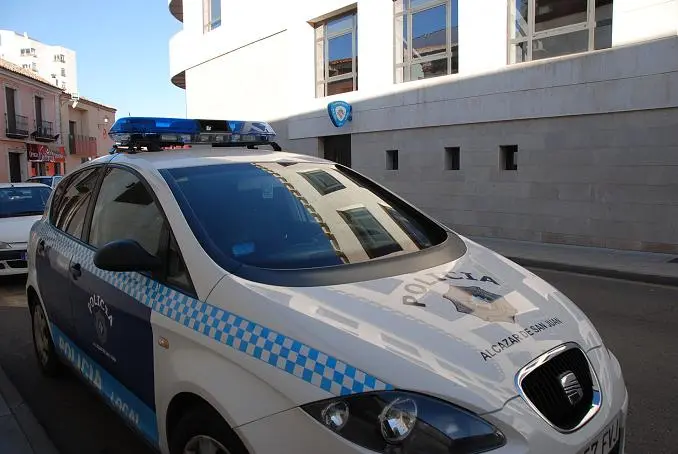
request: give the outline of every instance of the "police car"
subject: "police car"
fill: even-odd
[[[52,376],[63,363],[75,369],[129,425],[162,453],[458,453],[622,454],[628,401],[620,365],[583,312],[564,295],[537,276],[445,227],[390,191],[351,169],[319,158],[281,152],[271,126],[262,122],[225,121],[134,117],[119,119],[109,132],[117,144],[111,155],[87,163],[62,180],[54,191],[44,216],[31,230],[27,295],[32,314],[35,349],[43,372]]]

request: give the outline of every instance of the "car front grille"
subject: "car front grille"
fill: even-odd
[[[18,269],[22,269],[27,268],[27,261],[25,260],[11,260],[13,261],[8,261],[7,264],[10,268]]]
[[[26,252],[24,251],[17,250],[14,250],[10,251],[0,251],[0,261],[11,260],[19,260],[22,258],[22,254]]]
[[[523,396],[534,409],[548,422],[555,428],[563,432],[568,432],[576,430],[584,424],[597,412],[600,402],[600,394],[597,380],[583,351],[573,344],[568,344],[548,353],[526,367],[519,376],[518,385]]]

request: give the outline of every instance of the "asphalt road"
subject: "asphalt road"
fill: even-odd
[[[627,434],[627,453],[678,454],[675,439],[678,434],[674,421],[678,420],[678,315],[678,288],[651,285],[544,270],[533,270],[539,275],[559,288],[582,308],[596,325],[606,343],[620,359],[631,396]],[[54,381],[40,376],[33,354],[30,331],[30,319],[23,297],[23,281],[13,279],[0,282],[0,363],[62,454],[148,454],[152,452],[90,391],[70,373]]]

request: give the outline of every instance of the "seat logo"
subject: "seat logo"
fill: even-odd
[[[568,399],[569,403],[573,406],[577,405],[581,401],[584,396],[584,392],[582,387],[580,383],[575,374],[571,371],[567,371],[559,376],[559,381],[562,388],[564,392]]]
[[[450,286],[448,291],[442,296],[453,303],[458,312],[474,316],[488,322],[500,322],[515,323],[515,318],[517,311],[504,297],[476,286]]]
[[[343,126],[347,121],[352,121],[352,106],[344,101],[335,101],[329,103],[327,107],[329,116],[331,121],[334,126],[339,128]]]

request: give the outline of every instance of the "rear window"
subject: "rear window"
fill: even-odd
[[[0,218],[42,215],[44,211],[46,203],[49,198],[51,192],[49,188],[33,186],[24,186],[20,187],[0,188]]]
[[[302,163],[243,163],[167,169],[163,173],[193,231],[210,256],[226,270],[240,263],[258,268],[294,270],[326,267],[365,262],[393,256],[414,253],[440,243],[446,238],[446,232],[434,222],[395,199],[382,189],[333,164]]]

